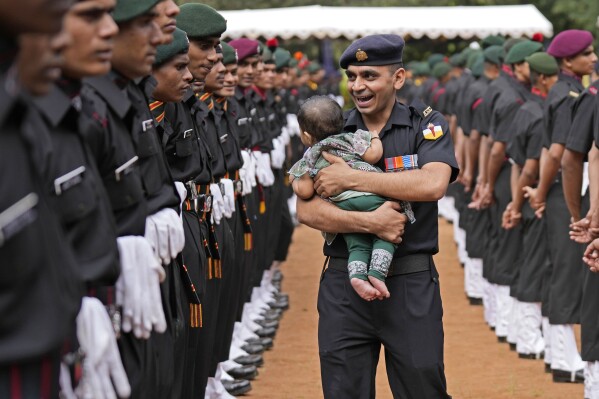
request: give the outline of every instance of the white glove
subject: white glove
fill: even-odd
[[[150,245],[146,239],[140,236],[126,236],[117,238],[121,263],[121,274],[116,284],[116,303],[122,307],[122,328],[124,332],[133,332],[137,338],[149,338],[152,329],[161,333],[166,331],[166,323],[160,293],[160,282],[165,280],[165,272],[155,256]]]
[[[301,132],[300,131],[299,122],[298,124],[297,116],[294,114],[288,114],[286,115],[287,121],[287,125],[289,132],[290,136],[299,136]]]
[[[182,211],[182,206],[185,201],[187,197],[187,189],[184,183],[176,181],[174,183],[180,199],[180,205],[179,210],[180,208],[180,214]]]
[[[253,157],[253,152],[250,152],[249,155],[249,163],[248,172],[249,172],[248,176],[248,180],[250,184],[250,187],[255,187],[257,186],[256,173],[257,163],[257,159],[254,155]]]
[[[283,126],[281,130],[281,134],[279,137],[279,139],[283,145],[284,146],[288,145],[290,141],[290,137],[289,130],[287,126]]]
[[[146,218],[145,238],[149,241],[153,248],[155,256],[165,265],[169,264],[184,248],[185,239],[182,221],[177,212],[169,208],[165,208]]]
[[[212,218],[214,222],[218,225],[222,219],[224,211],[224,200],[218,184],[210,184],[210,192],[212,196]]]
[[[225,211],[224,212],[224,216],[230,219],[235,211],[235,191],[233,181],[229,179],[221,179],[221,183],[223,184],[224,190],[223,194],[224,206]]]
[[[97,298],[84,297],[81,308],[76,320],[77,328],[77,337],[82,350],[85,354],[82,378],[76,390],[79,398],[110,399],[120,397],[124,398],[130,396],[131,390],[119,353],[111,321],[105,308]]]
[[[280,154],[281,142],[277,139],[279,138],[276,138],[272,140],[273,149],[270,153],[271,163],[272,168],[278,169],[280,168],[279,163],[279,158]]]
[[[254,151],[254,156],[256,160],[256,176],[258,181],[262,186],[267,187],[271,186],[274,182],[274,176],[271,167],[270,155],[266,153],[262,153],[258,151]]]

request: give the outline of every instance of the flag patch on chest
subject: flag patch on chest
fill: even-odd
[[[442,137],[444,133],[441,126],[437,125],[433,125],[432,123],[429,123],[426,129],[422,132],[425,139],[430,140],[436,140],[441,137]]]
[[[395,172],[407,170],[418,169],[418,157],[417,153],[412,155],[407,155],[394,157],[385,159],[385,172]]]

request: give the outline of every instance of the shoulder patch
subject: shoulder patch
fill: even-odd
[[[438,139],[443,136],[444,133],[442,127],[439,125],[435,125],[432,123],[427,124],[427,128],[422,131],[423,135],[426,140],[431,140],[433,141]]]
[[[598,91],[598,89],[596,87],[592,86],[590,87],[589,88],[589,92],[593,95],[597,95]]]
[[[571,97],[575,98],[579,97],[580,94],[577,92],[570,90],[572,91],[569,91],[568,95]]]
[[[431,106],[428,106],[423,112],[423,116],[426,117],[430,114],[433,110]]]

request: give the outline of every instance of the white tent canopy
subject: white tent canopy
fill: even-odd
[[[286,39],[296,37],[303,39],[314,37],[319,39],[344,37],[350,39],[372,34],[393,33],[418,39],[425,36],[434,39],[441,37],[469,39],[475,37],[481,38],[491,34],[497,34],[514,37],[529,36],[538,31],[547,37],[553,36],[553,26],[534,5],[528,5],[498,6],[413,7],[327,7],[318,5],[302,7],[228,11],[221,11],[227,22],[227,31],[224,36],[229,38],[248,37],[252,38],[277,36]]]

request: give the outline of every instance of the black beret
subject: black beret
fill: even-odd
[[[163,64],[168,61],[175,56],[182,53],[187,53],[189,49],[189,41],[187,37],[186,33],[178,28],[176,28],[173,35],[174,39],[171,43],[165,45],[161,45],[157,47],[157,52],[155,61],[153,66],[158,66]]]
[[[115,22],[120,23],[128,21],[146,13],[153,8],[153,7],[162,0],[118,0],[116,4],[115,8],[113,12],[113,18]]]
[[[177,27],[185,31],[190,39],[212,37],[220,37],[226,30],[226,21],[222,15],[213,8],[204,4],[196,3],[185,3],[180,8],[180,13],[177,17]]]
[[[392,34],[382,34],[366,36],[355,41],[349,45],[342,55],[339,63],[341,68],[346,69],[350,65],[362,65],[375,66],[388,65],[402,63],[403,50],[405,43],[401,36]]]

